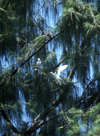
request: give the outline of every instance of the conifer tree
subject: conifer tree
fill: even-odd
[[[0,125],[0,131],[1,135],[8,135],[6,136],[14,135],[19,136],[23,135],[36,136],[75,136],[87,135],[86,136],[100,135],[100,99],[100,71],[99,67],[100,63],[100,35],[99,37],[100,29],[100,7],[99,0],[93,1],[60,0],[37,0],[23,0],[19,1],[5,0],[1,0],[0,3]],[[62,65],[68,65],[67,69],[64,70],[58,79],[53,73]]]

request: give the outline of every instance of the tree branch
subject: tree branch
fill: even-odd
[[[90,85],[98,79],[99,79],[99,77],[97,78],[91,79],[93,80],[89,82],[89,83],[84,90],[78,102],[81,102],[78,104],[78,108],[79,107],[81,103],[82,103],[87,99],[91,98],[91,96],[88,97],[84,100],[82,101],[82,98],[84,94],[85,94],[87,89],[88,89]]]
[[[10,126],[13,131],[13,132],[18,133],[20,132],[14,127],[14,126],[9,119],[6,113],[1,104],[0,105],[0,110],[2,114],[2,115],[6,121],[10,123]]]
[[[39,128],[41,120],[47,119],[45,118],[60,104],[63,100],[65,96],[65,92],[62,92],[54,102],[53,100],[53,102],[46,110],[39,114],[37,116],[34,120],[34,122],[27,128],[25,132],[23,132],[23,134],[28,135],[34,132]],[[73,74],[73,72],[72,73],[71,71],[70,78],[72,75],[71,74]],[[73,70],[75,69],[71,70],[73,71]]]
[[[11,0],[8,0],[4,8],[5,10],[9,4]]]
[[[0,87],[4,85],[6,82],[7,81],[13,76],[14,76],[17,71],[27,62],[38,52],[47,44],[58,35],[65,30],[62,30],[56,34],[46,42],[40,47],[30,56],[19,66],[15,69],[13,73],[5,79],[3,83],[0,84]],[[39,41],[36,43],[37,44]]]
[[[26,59],[22,64],[15,69],[13,73],[6,78],[3,83],[0,84],[0,87],[2,87],[6,82],[7,81],[13,76],[14,76],[19,69],[27,62],[37,53],[47,44],[53,39],[65,30],[63,28],[62,30],[53,36],[46,42],[41,46],[34,52],[33,53],[33,54]],[[72,24],[67,27],[70,27],[74,24]],[[39,41],[38,42],[33,46],[37,45],[37,44]]]
[[[38,115],[37,116],[34,120],[34,122],[27,128],[25,132],[22,133],[26,135],[28,134],[31,134],[32,133],[38,129],[40,124],[40,121],[45,119],[52,111],[53,110],[63,101],[63,97],[65,97],[64,92],[61,94],[60,94],[58,98],[44,111]],[[12,72],[12,74],[6,78],[3,82],[3,83],[0,84],[0,88],[3,87],[3,86],[10,78],[14,76],[21,67],[27,62],[38,52],[47,44],[58,35],[62,32],[64,31],[64,29],[62,30],[53,36],[46,42],[34,52],[33,53],[33,54],[26,59],[23,63],[14,70],[14,72]],[[8,122],[10,123],[12,128],[15,133],[19,133],[19,132],[13,125],[8,118],[6,113],[4,109],[1,108],[0,110],[3,116],[7,121]],[[72,23],[69,27],[73,25]],[[39,41],[36,43],[37,44]]]

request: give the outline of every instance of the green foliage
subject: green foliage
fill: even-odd
[[[1,0],[0,3],[0,107],[0,122],[1,126],[0,127],[3,131],[5,135],[30,135],[52,136],[50,135],[59,136],[68,136],[81,135],[85,136],[100,135],[100,102],[99,98],[100,84],[100,39],[99,35],[100,31],[100,12],[99,7],[95,7],[95,3],[91,3],[90,1],[84,2],[73,0],[64,0],[60,1],[54,0],[39,1],[31,0],[19,0],[15,1],[5,0]],[[60,65],[66,65],[67,63],[68,67],[62,74],[60,79],[58,79],[49,72],[55,72]],[[29,121],[23,119],[25,114],[29,117]],[[41,65],[36,64],[39,57],[41,60]],[[58,14],[60,5],[62,12],[61,16]],[[50,26],[54,22],[54,27]],[[24,102],[23,96],[26,100]],[[54,21],[50,20],[51,17]]]
[[[65,129],[66,131],[66,135],[72,135],[70,136],[79,135],[87,135],[85,136],[99,135],[100,131],[99,132],[100,126],[100,121],[98,113],[100,112],[100,103],[99,103],[95,106],[94,106],[89,110],[85,113],[85,112],[81,110],[77,110],[76,108],[73,108],[67,111],[68,112],[63,112],[61,113],[61,117],[64,122],[64,126],[59,127],[58,130],[58,131],[62,131],[60,130]],[[89,126],[87,125],[88,123],[89,125]]]
[[[42,35],[37,37],[32,41],[31,42],[33,45],[38,42],[38,43],[34,48],[35,50],[39,48],[42,44],[43,45],[46,40],[47,36],[46,35]]]

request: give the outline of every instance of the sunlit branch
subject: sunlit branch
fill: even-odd
[[[74,134],[75,136],[76,134],[76,133],[68,123],[68,121],[67,123],[68,119],[67,118],[69,117],[66,117],[66,119],[63,118],[64,122],[66,122],[67,125]],[[67,119],[67,121],[65,120]]]
[[[2,43],[5,37],[3,37],[0,42],[1,43]]]

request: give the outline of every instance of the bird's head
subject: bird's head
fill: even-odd
[[[40,58],[38,58],[38,61],[40,61]]]

